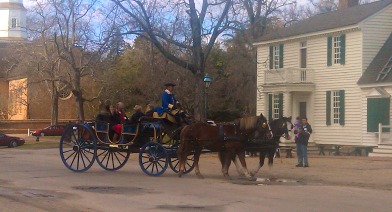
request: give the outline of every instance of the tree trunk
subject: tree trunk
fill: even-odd
[[[58,101],[59,101],[57,88],[55,86],[53,82],[52,85],[52,103],[51,120],[51,125],[57,125],[58,123]]]
[[[205,93],[204,76],[202,71],[202,73],[194,74],[196,83],[195,84],[195,100],[194,115],[196,120],[203,121],[203,122],[207,120],[207,116],[205,108]]]
[[[84,103],[83,96],[81,88],[81,81],[80,70],[75,70],[75,74],[74,87],[75,91],[74,93],[76,97],[76,108],[77,112],[78,120],[79,121],[83,123],[85,119],[84,114],[84,106],[83,108]]]

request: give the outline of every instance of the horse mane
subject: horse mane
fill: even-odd
[[[244,130],[251,130],[256,128],[257,122],[259,117],[258,116],[254,116],[252,117],[248,117],[237,119],[236,123],[241,131]]]

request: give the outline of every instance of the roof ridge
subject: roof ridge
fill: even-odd
[[[317,14],[310,17],[302,20],[284,28],[281,28],[265,34],[256,42],[273,40],[277,39],[286,38],[297,35],[306,34],[314,32],[332,29],[348,26],[360,23],[362,21],[370,17],[385,8],[390,6],[392,4],[392,0],[381,0],[373,2],[350,7],[338,10]]]

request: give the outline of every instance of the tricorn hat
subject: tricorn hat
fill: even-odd
[[[167,87],[170,86],[176,86],[176,84],[172,83],[167,83],[163,84]]]

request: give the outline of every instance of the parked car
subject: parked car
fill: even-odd
[[[43,129],[37,130],[32,133],[33,136],[61,136],[65,130],[66,126],[62,125],[52,125],[54,126],[49,126]]]
[[[25,142],[25,140],[21,138],[17,137],[9,136],[3,133],[0,133],[0,146],[7,146],[11,148],[19,146],[24,144]]]

